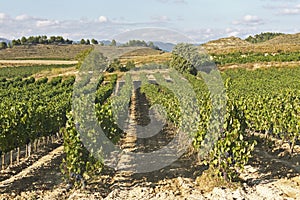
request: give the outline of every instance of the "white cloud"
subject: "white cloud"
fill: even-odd
[[[8,18],[8,16],[4,13],[0,13],[0,20],[3,20]]]
[[[172,2],[176,3],[187,4],[187,1],[185,0],[175,0]]]
[[[162,3],[168,3],[183,4],[187,4],[187,1],[185,0],[156,0]]]
[[[244,19],[244,21],[249,22],[256,21],[260,19],[256,16],[249,15],[245,15],[243,19]]]
[[[292,9],[285,8],[287,9],[283,9],[280,13],[284,15],[293,15],[300,14],[300,9],[296,8]]]
[[[100,16],[98,19],[99,22],[102,23],[108,22],[108,18],[104,16]]]
[[[39,20],[36,22],[36,26],[39,27],[46,27],[56,25],[60,24],[59,23],[59,21],[55,20]]]
[[[289,7],[283,8],[279,11],[279,14],[286,15],[296,15],[300,14],[300,4],[297,5]]]
[[[24,14],[22,15],[16,16],[16,18],[15,19],[19,21],[28,20],[32,18],[28,15]]]
[[[106,39],[110,40],[122,33],[142,28],[153,27],[164,29],[170,27],[174,30],[175,24],[178,20],[177,18],[171,19],[167,16],[154,16],[149,21],[137,23],[120,20],[116,21],[115,19],[111,20],[104,16],[100,21],[100,17],[92,19],[60,20],[41,18],[24,14],[22,15],[11,17],[4,13],[0,13],[0,20],[1,26],[0,33],[0,37],[11,39],[19,38],[23,36],[40,35],[61,35],[72,40],[79,40],[82,38],[94,38],[99,40]],[[255,26],[255,24],[260,24],[265,22],[258,17],[253,15],[246,15],[239,20],[237,24],[241,24],[242,26],[234,26],[231,28],[217,29],[213,27],[199,28],[177,28],[179,34],[169,35],[167,31],[162,31],[146,29],[143,33],[137,31],[135,35],[131,33],[132,39],[148,39],[159,38],[163,41],[180,41],[178,35],[182,34],[182,38],[186,38],[185,36],[197,42],[204,42],[223,37],[232,36],[243,37],[267,31],[264,26]],[[300,30],[292,29],[290,30],[276,30],[276,32],[288,32],[292,33]],[[243,26],[249,24],[252,26]]]
[[[170,18],[164,15],[160,16],[154,16],[150,18],[154,21],[161,22],[166,22],[171,21]]]
[[[4,13],[0,13],[0,23],[4,23],[7,19],[8,21],[8,16]]]
[[[232,23],[235,25],[246,25],[250,26],[248,25],[253,26],[260,25],[264,24],[264,20],[260,18],[259,17],[254,15],[248,15],[250,14],[246,15],[242,18],[242,20],[233,21]]]
[[[286,3],[285,4],[281,4],[277,5],[278,4],[273,5],[275,4],[270,5],[270,4],[264,6],[264,8],[272,10],[274,10],[277,15],[299,15],[300,13],[300,4],[294,5],[296,4]]]

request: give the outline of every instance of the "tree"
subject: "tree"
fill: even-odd
[[[23,45],[27,43],[27,41],[26,37],[23,36],[21,39],[21,44]]]
[[[284,35],[283,33],[279,33],[265,32],[266,33],[255,34],[257,35],[247,37],[245,40],[251,43],[259,43],[267,41],[272,39],[278,36]]]
[[[134,68],[135,68],[135,63],[132,61],[127,61],[126,65],[122,67],[120,67],[120,71],[123,72],[121,71],[125,72],[130,70]]]
[[[86,44],[86,41],[83,39],[81,39],[80,44]]]
[[[72,40],[66,39],[65,42],[67,44],[72,44],[74,42]]]
[[[0,49],[6,49],[8,47],[6,42],[1,42],[0,45]]]
[[[111,72],[110,73],[115,71],[116,70],[120,69],[121,65],[120,60],[116,58],[109,64],[109,65],[107,69],[106,70],[107,72]]]
[[[21,44],[21,43],[20,39],[16,40],[14,40],[16,39],[12,40],[12,46],[22,45]]]
[[[93,38],[91,41],[91,43],[95,45],[98,44],[98,41]]]
[[[210,62],[210,57],[208,55],[204,53],[200,53],[196,46],[191,45],[193,44],[180,43],[173,48],[172,54],[172,58],[170,62],[170,67],[174,68],[180,72],[186,72],[191,74],[196,75],[199,70],[202,71],[210,71],[211,61]]]
[[[114,38],[111,43],[111,46],[117,46],[116,40]]]
[[[90,45],[90,41],[91,40],[87,39],[86,44],[89,45]]]
[[[51,36],[49,40],[49,43],[52,44],[54,43],[56,38],[54,37],[56,36]]]

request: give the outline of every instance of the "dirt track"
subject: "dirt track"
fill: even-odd
[[[62,65],[77,64],[78,62],[79,61],[75,61],[57,60],[0,60],[0,65],[24,65],[30,64],[35,65],[33,64],[44,65]]]

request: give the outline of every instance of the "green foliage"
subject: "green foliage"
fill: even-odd
[[[213,54],[213,59],[217,65],[237,64],[253,63],[258,62],[284,62],[299,61],[300,59],[300,52],[292,52],[286,53],[284,52],[268,54],[270,53],[247,53],[243,54],[242,52],[234,52],[236,53],[224,54]]]
[[[193,138],[193,145],[195,149],[199,151],[200,159],[204,159],[204,163],[208,164],[218,175],[223,177],[227,180],[234,180],[239,174],[243,167],[248,161],[254,148],[255,141],[248,141],[246,131],[247,125],[244,111],[239,107],[241,102],[230,99],[226,107],[225,122],[222,128],[217,121],[222,119],[223,108],[219,108],[215,104],[215,102],[225,101],[224,100],[222,95],[217,95],[213,97],[214,101],[211,100],[210,92],[208,90],[203,80],[191,75],[187,74],[185,76],[193,88],[197,96],[197,110],[194,110],[189,101],[189,99],[184,97],[189,95],[188,90],[180,84],[180,78],[171,74],[172,80],[176,82],[179,86],[176,90],[172,91],[161,85],[154,85],[144,81],[141,90],[145,94],[152,104],[158,103],[166,109],[168,121],[172,122],[177,127],[192,127],[196,125],[196,128],[190,129],[195,131],[189,133]],[[184,117],[183,112],[189,112],[189,117],[196,116],[194,112],[199,112],[199,119],[191,124],[186,124],[183,117]],[[210,137],[209,135],[212,131],[217,133],[218,138]],[[173,93],[175,91],[182,94],[178,100],[178,96]],[[158,76],[155,76],[156,80],[160,80]],[[212,112],[216,112],[211,119]],[[183,110],[182,105],[187,105]],[[214,145],[214,138],[217,141]],[[214,107],[218,109],[211,109]]]
[[[123,72],[130,71],[130,70],[135,68],[136,67],[134,61],[127,61],[126,65],[120,68],[120,71]]]
[[[76,129],[72,115],[70,112],[67,116],[68,119],[66,124],[66,128],[62,129],[64,138],[64,152],[66,153],[66,157],[63,160],[61,166],[61,170],[66,179],[69,180],[71,179],[70,175],[73,173],[75,174],[79,174],[82,176],[87,175],[91,175],[97,172],[97,173],[101,172],[103,166],[102,161],[95,159],[88,151],[84,146],[81,140],[80,135]]]
[[[56,77],[55,77],[48,83],[51,84],[52,86],[56,86],[62,82],[62,77],[60,76]]]
[[[75,68],[79,69],[83,63],[86,58],[92,53],[94,49],[92,47],[91,49],[87,49],[82,51],[78,54],[77,54],[75,58],[78,62],[77,67]],[[82,40],[84,40],[83,38]]]
[[[70,174],[79,174],[83,176],[86,174],[90,176],[101,171],[103,163],[102,159],[103,153],[99,146],[102,141],[98,141],[101,138],[92,126],[85,127],[84,124],[90,119],[90,114],[85,110],[89,109],[85,103],[90,105],[89,98],[93,89],[96,89],[95,98],[95,104],[92,108],[96,115],[99,124],[106,135],[113,142],[118,142],[122,132],[116,124],[112,115],[110,100],[110,97],[114,90],[113,90],[117,80],[117,75],[113,74],[108,77],[102,77],[101,75],[96,88],[94,88],[90,81],[91,76],[80,80],[79,85],[76,85],[77,94],[80,94],[81,97],[79,101],[80,105],[75,107],[76,113],[79,112],[81,113],[75,117],[73,113],[70,113],[66,127],[65,138],[65,149],[67,156],[63,163],[62,168],[63,172],[67,179],[70,179]],[[95,142],[95,145],[92,141],[90,144],[85,143],[83,144],[88,145],[89,153],[83,145],[82,140],[88,139]],[[80,135],[78,129],[85,132],[87,138],[80,138]],[[73,99],[73,101],[77,101],[79,99]],[[73,118],[77,121],[75,123]],[[94,157],[96,153],[97,157]]]
[[[148,47],[153,49],[160,50],[159,47],[155,46],[153,42],[150,42],[148,43],[143,40],[129,40],[128,42],[122,45],[122,46],[127,47]]]
[[[267,135],[265,136],[271,136],[282,139],[289,142],[291,156],[293,151],[294,145],[299,139],[299,114],[300,112],[299,107],[300,103],[299,98],[300,85],[298,84],[300,67],[295,68],[278,69],[272,68],[267,70],[263,69],[249,71],[241,69],[237,70],[227,70],[224,75],[224,77],[229,77],[232,81],[228,94],[233,100],[239,102],[239,109],[243,111],[248,128],[253,131],[258,131]]]
[[[179,43],[181,44],[178,44],[173,48],[171,61],[170,62],[170,67],[173,68],[182,73],[189,73],[193,75],[197,75],[197,72],[203,69],[206,65],[210,64],[210,58],[204,53],[200,53],[196,47],[191,44]]]
[[[44,35],[45,36],[30,36],[27,38],[23,36],[21,39],[16,39],[12,40],[12,44],[13,46],[24,45],[28,45],[45,44],[72,44],[73,42],[72,40],[66,39],[65,39],[61,36],[51,36],[50,38],[46,38],[48,37]]]
[[[23,79],[19,78],[16,78],[12,80],[3,82],[0,83],[0,96],[1,100],[0,107],[0,149],[4,152],[6,152],[17,147],[19,147],[41,136],[46,136],[57,133],[61,127],[65,126],[66,118],[66,112],[70,111],[71,107],[70,104],[72,92],[72,84],[64,85],[57,81],[56,84],[51,83],[47,83],[47,79],[42,79],[44,80],[35,82],[34,78]]]
[[[66,68],[72,67],[75,65],[33,65],[31,66],[26,66],[8,67],[1,67],[0,70],[0,78],[12,78],[18,76],[23,77],[23,78],[31,76],[42,71],[49,71],[53,69]]]
[[[223,129],[221,136],[210,153],[209,162],[210,168],[215,169],[215,173],[227,180],[231,181],[239,177],[239,172],[243,170],[244,167],[247,163],[253,151],[257,141],[247,141],[246,134],[246,130],[247,126],[245,117],[243,111],[239,109],[237,101],[233,102],[229,101],[227,105],[227,112],[225,117],[225,121]]]
[[[2,49],[6,49],[8,46],[6,42],[0,42],[0,51]]]
[[[117,46],[117,43],[115,39],[114,38],[111,42],[110,46]]]
[[[119,69],[120,69],[121,65],[120,60],[116,58],[109,64],[109,65],[106,70],[107,72],[111,73]]]
[[[278,36],[284,35],[283,33],[279,33],[265,32],[266,33],[255,34],[257,35],[247,37],[245,40],[251,43],[259,43],[267,41],[272,39]]]
[[[95,45],[98,44],[98,41],[93,38],[91,41],[91,43]]]
[[[98,104],[104,104],[104,103],[110,96],[113,92],[117,79],[117,75],[115,74],[113,74],[110,81],[105,83],[101,82],[97,89],[95,96],[95,103]]]
[[[81,39],[80,44],[86,44],[86,43],[85,39]]]
[[[115,71],[119,71],[124,72],[130,71],[130,70],[135,68],[135,65],[133,61],[129,61],[125,64],[127,65],[122,65],[119,59],[114,59],[109,65],[107,69],[105,70],[110,73],[111,73]]]

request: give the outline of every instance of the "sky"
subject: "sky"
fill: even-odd
[[[135,32],[135,37],[142,34],[135,30],[141,30],[146,33],[152,32],[156,32],[155,36],[152,35],[145,39],[154,40],[160,39],[166,42],[177,42],[178,38],[172,36],[175,34],[194,41],[198,43],[202,43],[211,40],[225,37],[234,36],[242,38],[263,32],[274,32],[295,33],[300,32],[300,0],[211,0],[108,0],[87,0],[83,1],[75,0],[0,0],[0,37],[10,39],[15,39],[24,36],[48,35],[59,35],[74,40],[93,38],[99,40],[119,38],[120,34]],[[158,32],[161,28],[165,32]]]

